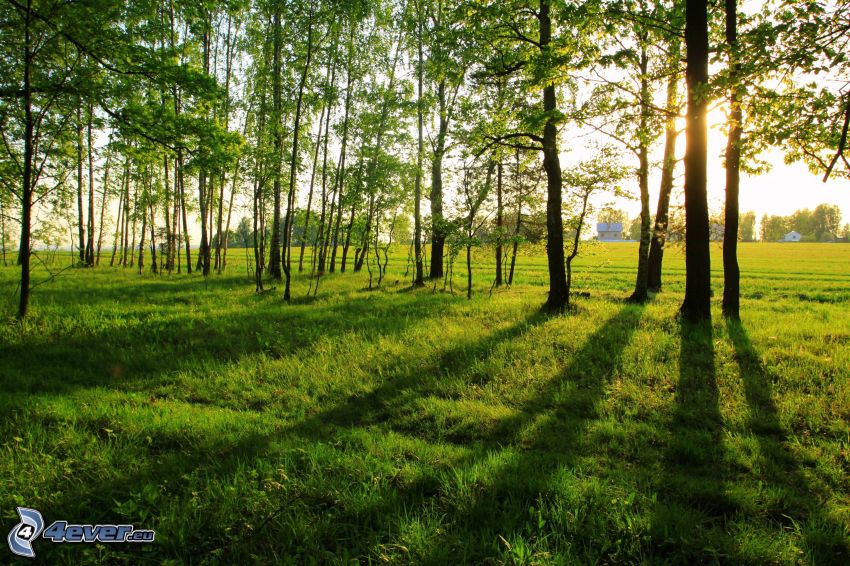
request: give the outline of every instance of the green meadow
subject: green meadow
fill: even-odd
[[[711,327],[684,326],[676,317],[684,286],[684,254],[673,247],[665,258],[665,290],[643,307],[625,303],[635,277],[636,244],[589,244],[577,262],[575,312],[554,316],[540,312],[547,288],[545,258],[540,251],[519,257],[514,286],[492,289],[492,251],[477,251],[473,298],[467,301],[465,263],[457,259],[452,294],[443,282],[412,290],[405,274],[407,249],[395,250],[382,288],[369,290],[367,271],[323,276],[316,298],[307,298],[308,275],[295,275],[292,304],[283,303],[281,286],[256,295],[243,250],[232,248],[224,275],[141,275],[131,268],[69,268],[34,289],[30,316],[22,322],[15,319],[17,267],[0,267],[0,535],[17,523],[16,505],[38,509],[49,522],[130,524],[157,532],[153,544],[34,544],[38,564],[301,564],[305,563],[526,564],[850,564],[850,244],[740,244],[742,324],[727,323],[718,312],[723,280],[719,246],[712,249],[716,309]],[[71,262],[66,254],[48,266],[55,273]],[[50,276],[39,263],[35,283]],[[14,560],[4,543],[0,563]]]

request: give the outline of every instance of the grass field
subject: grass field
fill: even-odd
[[[667,253],[664,291],[643,307],[624,304],[634,279],[635,244],[594,245],[579,262],[577,312],[549,317],[538,310],[546,295],[545,257],[521,257],[514,287],[488,293],[492,269],[489,254],[477,257],[474,298],[465,299],[465,266],[456,266],[455,296],[430,287],[412,291],[404,278],[406,249],[393,256],[384,289],[369,292],[365,272],[324,277],[316,300],[305,299],[308,277],[295,277],[292,305],[283,304],[280,289],[256,295],[241,250],[231,250],[229,272],[219,277],[139,275],[131,269],[69,269],[33,291],[32,316],[22,325],[14,320],[17,268],[0,266],[2,317],[0,328],[0,525],[3,536],[17,521],[15,505],[37,508],[49,522],[124,523],[157,530],[153,545],[34,545],[45,564],[118,563],[185,564],[222,563],[613,563],[850,564],[850,246],[822,244],[741,244],[743,324],[727,324],[716,309],[712,328],[682,327],[675,316],[682,297],[684,274],[681,252]],[[719,303],[722,279],[719,248],[713,248],[714,291]],[[0,562],[13,560],[4,544]]]

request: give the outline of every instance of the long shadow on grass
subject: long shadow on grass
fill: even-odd
[[[237,478],[244,482],[250,478],[244,471],[269,452],[271,436],[250,433],[238,438],[206,436],[197,444],[187,447],[180,438],[156,437],[156,447],[150,447],[139,465],[129,466],[126,474],[112,476],[106,481],[100,478],[70,478],[43,496],[50,502],[29,502],[38,508],[48,522],[59,519],[68,520],[71,524],[88,523],[95,524],[130,523],[139,529],[155,529],[155,543],[108,545],[96,551],[91,545],[56,544],[40,541],[35,548],[42,564],[161,564],[167,560],[185,564],[207,561],[251,534],[250,525],[260,519],[249,505],[234,505],[232,500],[260,493],[261,479],[252,478],[258,485],[241,485]],[[212,530],[223,523],[232,525],[232,529]]]
[[[467,455],[446,464],[437,474],[423,477],[385,493],[371,505],[350,511],[341,509],[334,519],[336,531],[328,540],[355,540],[372,555],[398,535],[400,509],[425,520],[428,513],[442,517],[439,535],[428,543],[429,554],[410,558],[423,563],[478,562],[501,554],[500,535],[508,538],[527,532],[530,509],[540,497],[547,497],[549,480],[555,471],[573,466],[585,448],[585,432],[590,422],[598,416],[598,406],[604,394],[606,383],[619,366],[622,354],[638,325],[642,312],[641,306],[627,306],[592,333],[570,359],[564,370],[553,377],[518,406],[514,415],[503,419],[482,434],[475,434],[467,440]],[[366,396],[356,397],[302,424],[296,431],[314,437],[318,429],[326,439],[329,431],[323,424],[346,427],[369,426],[383,422],[392,429],[396,428],[393,415],[434,389],[438,384],[429,377],[432,367],[384,384]],[[538,314],[509,328],[495,333],[474,347],[446,351],[435,366],[440,368],[450,359],[450,371],[461,371],[500,342],[512,339],[529,326],[545,322],[545,316]],[[458,497],[452,484],[456,479],[475,474],[474,468],[487,467],[484,478],[475,478],[474,497]],[[590,547],[594,546],[592,533],[579,531],[587,538],[581,542]],[[445,440],[435,431],[424,431],[429,440]],[[575,543],[562,534],[558,543],[567,547]],[[581,551],[590,556],[595,550],[587,548]],[[372,540],[363,541],[366,532],[370,533]]]
[[[804,546],[813,564],[850,564],[850,531],[823,510],[824,495],[806,476],[785,444],[787,439],[780,422],[777,408],[773,399],[772,384],[776,379],[763,363],[741,322],[727,321],[726,327],[735,350],[735,358],[740,370],[745,396],[750,408],[751,417],[749,427],[758,442],[765,482],[770,487],[781,492],[767,511],[769,518],[779,524],[787,525],[789,517],[800,528]]]
[[[443,563],[458,558],[463,562],[475,563],[502,555],[508,543],[513,545],[519,539],[527,542],[537,536],[548,537],[547,548],[589,562],[604,561],[607,551],[599,546],[599,524],[576,524],[582,520],[594,521],[592,516],[564,518],[565,523],[546,527],[536,524],[533,509],[547,504],[552,497],[552,477],[560,471],[572,472],[586,453],[592,449],[587,444],[587,431],[593,421],[600,417],[600,406],[610,379],[620,366],[623,354],[639,324],[644,311],[641,305],[623,307],[617,314],[600,324],[598,330],[587,337],[581,347],[571,355],[565,368],[545,383],[518,407],[514,415],[503,420],[464,466],[468,474],[474,466],[485,466],[474,500],[459,499],[445,502],[447,524],[443,526],[441,539],[430,544],[431,553],[422,562]]]
[[[654,552],[662,556],[675,556],[677,560],[705,563],[721,559],[716,552],[729,546],[723,528],[725,519],[737,510],[737,504],[726,495],[723,470],[722,424],[714,358],[713,332],[710,323],[694,324],[682,321],[680,325],[681,343],[679,365],[679,381],[676,391],[676,403],[671,422],[669,443],[663,455],[663,470],[658,483],[658,500],[652,521],[651,530]]]
[[[220,371],[222,366],[259,353],[274,358],[307,352],[318,339],[330,339],[348,333],[378,338],[402,333],[412,324],[437,315],[452,300],[424,293],[416,294],[385,293],[380,301],[368,296],[308,309],[271,303],[259,296],[253,308],[234,308],[224,315],[208,316],[191,312],[178,317],[164,316],[150,320],[132,319],[129,324],[114,316],[105,319],[99,328],[74,334],[59,329],[56,337],[41,336],[36,343],[0,344],[0,373],[4,378],[4,392],[9,400],[16,395],[66,395],[80,388],[100,387],[149,391],[179,371]]]
[[[376,388],[364,393],[354,393],[342,402],[303,420],[292,429],[294,433],[307,437],[322,439],[332,436],[337,428],[362,427],[389,422],[392,427],[397,416],[425,394],[439,392],[446,376],[464,371],[475,362],[484,358],[502,343],[515,338],[547,320],[547,315],[541,311],[536,311],[525,318],[507,327],[496,330],[482,339],[464,343],[441,350],[427,365],[407,367],[400,373],[389,373]],[[476,385],[484,384],[482,380],[477,380]]]

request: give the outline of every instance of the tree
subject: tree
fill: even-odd
[[[424,286],[424,275],[422,253],[421,199],[423,148],[423,116],[424,112],[423,105],[423,72],[424,68],[423,55],[423,0],[416,0],[415,4],[416,12],[416,39],[417,55],[416,59],[417,89],[417,143],[416,173],[414,187],[414,259],[415,267],[414,286]]]
[[[576,29],[585,23],[581,7],[550,0],[540,0],[536,8],[524,2],[501,4],[482,8],[479,14],[484,21],[482,41],[491,46],[492,56],[483,62],[484,70],[480,75],[483,80],[496,76],[507,77],[525,72],[524,81],[517,81],[526,89],[533,89],[542,100],[540,105],[533,109],[521,107],[513,110],[514,116],[497,122],[513,121],[513,131],[490,133],[491,143],[515,148],[541,150],[543,157],[542,165],[547,177],[546,247],[549,282],[549,293],[545,306],[550,311],[562,311],[569,302],[566,279],[562,203],[562,175],[559,153],[558,127],[565,121],[565,115],[558,107],[558,84],[570,80],[569,71],[585,64],[585,37],[580,33],[557,33],[562,30],[553,19],[553,11]]]
[[[628,238],[631,240],[640,241],[643,233],[643,220],[642,216],[638,216],[629,223],[628,230]]]
[[[603,23],[606,27],[605,50],[600,59],[604,67],[611,67],[614,72],[608,77],[593,67],[593,82],[601,83],[579,111],[579,121],[616,141],[632,153],[638,162],[635,171],[641,207],[639,233],[632,236],[639,242],[637,267],[634,290],[629,298],[629,302],[642,303],[648,299],[649,283],[649,254],[653,237],[649,190],[650,150],[660,134],[662,124],[678,116],[678,108],[672,108],[669,100],[666,108],[657,108],[654,103],[654,85],[661,80],[676,75],[679,63],[677,59],[680,19],[678,7],[670,8],[661,2],[623,0],[610,3]],[[670,194],[662,187],[659,202],[662,213],[666,208]],[[667,149],[672,152],[676,139]],[[657,25],[663,19],[666,25]]]
[[[708,97],[708,8],[706,0],[686,0],[686,28],[685,37],[687,69],[688,101],[685,166],[686,276],[685,296],[681,309],[686,320],[693,322],[710,320],[710,295],[709,219],[707,197],[707,119]]]
[[[438,279],[443,276],[443,261],[445,241],[449,227],[443,212],[443,163],[450,146],[450,130],[458,103],[458,98],[470,59],[465,43],[467,32],[464,25],[464,5],[452,0],[439,0],[428,3],[430,28],[426,35],[429,47],[426,70],[437,104],[437,121],[436,132],[431,141],[431,183],[429,197],[431,205],[431,246],[429,279]]]
[[[481,206],[491,191],[493,174],[496,167],[496,161],[490,157],[486,161],[486,171],[483,182],[480,178],[482,167],[473,160],[469,163],[464,163],[463,167],[462,196],[462,207],[466,214],[462,220],[463,232],[458,243],[464,246],[466,253],[467,281],[467,298],[472,299],[472,248],[480,244],[478,233],[484,222],[476,223],[476,216]]]
[[[670,41],[667,62],[669,75],[666,92],[666,105],[667,117],[665,127],[665,137],[659,194],[648,259],[647,287],[649,291],[658,292],[662,291],[662,265],[670,218],[670,200],[674,184],[674,174],[677,162],[676,155],[676,145],[679,133],[677,121],[681,112],[681,104],[679,92],[679,84],[681,76],[680,65],[680,39],[676,37]]]
[[[568,208],[572,214],[567,224],[569,233],[571,233],[571,248],[566,258],[567,287],[570,292],[572,285],[572,263],[579,253],[582,233],[586,220],[592,213],[590,199],[593,194],[605,190],[611,190],[618,194],[623,194],[619,184],[626,175],[626,170],[618,164],[618,153],[609,146],[602,146],[591,159],[579,163],[577,167],[572,168],[565,176],[565,183],[570,189],[568,200]]]
[[[621,210],[606,206],[599,211],[596,215],[597,222],[604,223],[618,223],[625,225],[628,221],[628,214]]]
[[[726,192],[723,247],[724,289],[722,308],[723,315],[728,319],[740,320],[740,271],[737,258],[737,248],[739,225],[739,197],[742,124],[742,115],[741,100],[744,93],[741,81],[739,60],[737,0],[726,0],[725,34],[729,60],[728,67],[729,112],[727,121],[728,135],[725,158],[726,176]]]
[[[821,204],[816,207],[812,214],[813,228],[814,237],[818,242],[833,241],[838,236],[842,217],[839,206],[825,204]]]
[[[753,242],[755,239],[755,227],[756,217],[755,212],[747,212],[740,215],[740,219],[738,237],[739,240],[745,242]]]

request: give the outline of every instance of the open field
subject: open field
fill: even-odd
[[[681,252],[667,252],[664,291],[644,307],[623,304],[633,284],[636,244],[593,245],[579,261],[577,313],[551,317],[538,312],[545,298],[545,257],[521,256],[514,286],[489,293],[491,257],[479,253],[473,300],[465,299],[465,266],[457,262],[454,295],[429,288],[412,291],[404,281],[406,249],[393,256],[384,289],[369,292],[367,273],[326,276],[315,300],[305,299],[308,278],[295,277],[292,305],[283,304],[280,289],[256,296],[241,250],[230,250],[228,274],[212,277],[139,275],[132,269],[71,269],[34,290],[31,315],[22,325],[14,319],[17,268],[0,266],[0,384],[0,524],[3,536],[16,521],[15,505],[38,508],[48,523],[59,518],[76,523],[127,523],[157,531],[150,545],[34,545],[43,563],[383,563],[621,563],[850,564],[850,246],[833,244],[742,244],[739,251],[742,270],[742,325],[727,324],[718,313],[722,276],[719,247],[712,247],[717,308],[711,329],[682,326],[674,316],[683,296],[684,266]],[[13,559],[4,546],[1,562]]]

